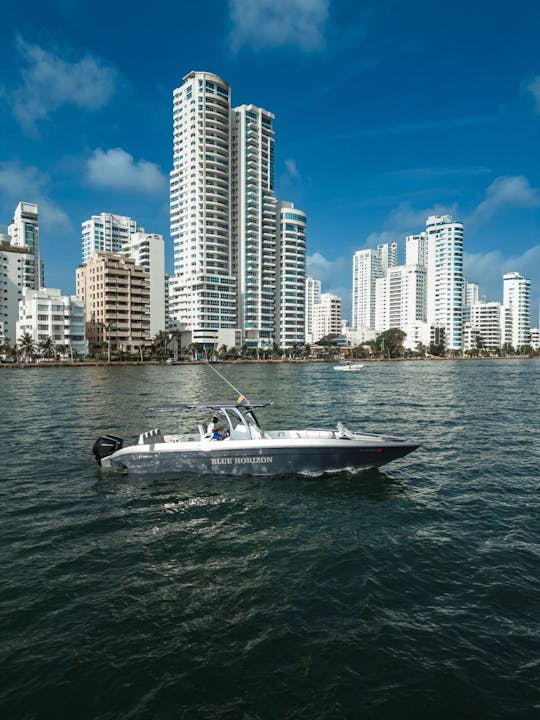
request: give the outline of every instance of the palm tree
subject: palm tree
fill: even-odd
[[[39,341],[38,347],[42,352],[45,357],[51,357],[54,353],[54,344],[52,338],[49,336]]]
[[[18,343],[19,347],[23,356],[27,361],[34,359],[36,352],[36,348],[32,337],[27,331],[19,338]]]
[[[167,344],[169,340],[169,334],[165,331],[162,330],[157,333],[153,339],[151,343],[152,352],[156,354],[155,355],[163,357],[166,353],[167,348]]]
[[[69,346],[64,344],[56,344],[54,348],[55,354],[57,358],[60,356],[65,356],[69,349]]]
[[[0,345],[0,355],[6,358],[13,357],[16,352],[16,348],[13,347],[9,339],[5,338]]]

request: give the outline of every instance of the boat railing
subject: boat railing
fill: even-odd
[[[159,428],[156,428],[151,430],[143,432],[139,437],[138,444],[143,445],[159,443],[165,442],[165,439]]]

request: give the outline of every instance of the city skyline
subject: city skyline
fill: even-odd
[[[467,5],[467,25],[462,25],[463,2],[444,10],[444,16],[425,3],[394,3],[391,7],[320,0],[271,4],[246,0],[207,4],[204,19],[188,4],[167,11],[177,16],[164,21],[159,2],[134,17],[115,15],[115,9],[100,3],[79,3],[76,11],[58,0],[46,8],[32,1],[24,12],[11,3],[4,11],[5,26],[13,28],[2,49],[3,85],[0,95],[1,148],[0,157],[0,232],[5,232],[19,200],[40,206],[40,241],[47,286],[73,293],[75,269],[80,262],[80,223],[102,211],[132,217],[149,231],[165,236],[168,271],[172,269],[172,246],[168,218],[168,174],[171,169],[171,98],[183,75],[194,69],[215,72],[234,87],[235,105],[253,102],[273,114],[276,139],[276,196],[289,199],[308,214],[308,272],[322,280],[326,291],[343,297],[344,317],[350,316],[350,265],[354,251],[396,240],[403,249],[406,235],[420,232],[429,214],[449,212],[465,229],[464,274],[488,300],[502,301],[501,275],[516,270],[532,280],[532,324],[538,325],[540,258],[540,170],[538,166],[540,107],[540,57],[534,31],[540,17],[540,9],[531,3],[514,16],[500,3]],[[198,32],[180,32],[178,27],[198,27]]]

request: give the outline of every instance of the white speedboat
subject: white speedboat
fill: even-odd
[[[338,422],[335,429],[308,428],[267,430],[262,428],[255,414],[256,409],[273,404],[269,402],[251,403],[242,397],[234,401],[166,405],[153,410],[160,411],[175,411],[179,409],[189,409],[218,415],[221,431],[218,437],[208,437],[205,426],[199,425],[197,434],[164,435],[156,428],[142,433],[135,444],[125,446],[122,439],[112,435],[101,436],[92,447],[98,463],[105,468],[112,468],[131,473],[189,473],[197,475],[269,475],[296,473],[322,473],[330,471],[377,467],[404,456],[419,447],[418,443],[392,437],[351,431]]]
[[[345,362],[338,365],[334,366],[334,371],[347,371],[352,372],[361,370],[365,366],[360,363]]]

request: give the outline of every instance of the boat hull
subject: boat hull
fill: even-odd
[[[191,449],[169,448],[161,444],[142,446],[135,445],[123,449],[104,459],[101,465],[136,474],[161,473],[185,473],[197,475],[241,475],[266,476],[288,474],[317,474],[341,470],[353,470],[371,467],[379,467],[404,456],[416,449],[420,445],[403,442],[392,444],[367,445],[344,441],[322,446],[308,446],[298,447],[269,445],[265,447],[233,447],[229,444],[214,442],[209,449]]]

